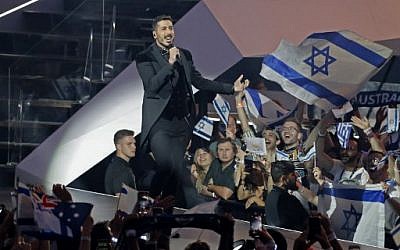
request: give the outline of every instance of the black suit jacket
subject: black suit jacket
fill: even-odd
[[[149,132],[166,107],[171,97],[176,81],[173,81],[173,75],[177,73],[176,68],[172,65],[161,55],[160,50],[157,45],[154,43],[145,50],[139,53],[136,58],[136,66],[143,83],[144,89],[144,94],[142,106],[142,121],[140,141],[140,146],[145,148],[148,138]],[[233,85],[209,80],[202,77],[200,73],[195,68],[193,64],[191,53],[187,50],[180,48],[180,58],[178,63],[182,64],[184,69],[189,91],[194,105],[194,98],[192,90],[192,85],[201,90],[206,90],[226,94],[233,94]]]

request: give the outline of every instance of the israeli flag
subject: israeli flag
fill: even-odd
[[[304,162],[306,162],[312,160],[316,155],[316,147],[314,143],[313,147],[310,148],[306,154],[300,154],[299,157],[299,161]]]
[[[269,98],[261,94],[258,90],[250,88],[246,88],[244,91],[245,95],[245,100],[248,112],[255,118],[267,118],[270,120],[275,120],[281,117],[282,118],[287,115],[289,111]]]
[[[350,136],[352,129],[352,127],[351,123],[345,122],[347,123],[339,123],[337,126],[336,134],[339,140],[340,146],[345,149],[347,148]]]
[[[371,184],[364,186],[340,184],[326,183],[318,196],[318,211],[325,213],[329,216],[333,228],[338,238],[353,241],[359,243],[372,245],[380,247],[384,247],[384,236],[385,232],[384,227],[385,223],[384,192],[381,184]]]
[[[131,214],[137,201],[138,191],[132,188],[124,183],[122,183],[121,192],[119,193],[119,197],[117,209],[117,212],[125,216]]]
[[[353,97],[362,87],[366,81],[380,69],[391,55],[393,50],[367,40],[350,31],[341,31],[337,32],[315,33],[306,38],[299,46],[295,46],[284,40],[282,40],[278,48],[271,54],[264,57],[260,74],[264,78],[277,82],[287,92],[310,105],[314,104],[323,109],[328,110],[334,107],[340,107]]]
[[[229,114],[231,109],[229,103],[224,99],[223,99],[221,95],[217,94],[215,98],[212,103],[215,109],[221,120],[225,125],[227,127]]]
[[[398,108],[388,108],[387,111],[387,133],[393,133],[399,131],[400,121],[400,109]]]
[[[206,116],[203,116],[197,124],[195,125],[193,133],[198,136],[210,142],[213,129],[213,121]]]

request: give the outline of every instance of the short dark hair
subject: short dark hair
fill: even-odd
[[[165,20],[168,20],[172,22],[173,24],[173,20],[171,16],[167,15],[160,15],[158,16],[153,19],[152,26],[153,31],[155,31],[157,27],[158,22]]]
[[[274,183],[279,182],[281,176],[286,176],[295,171],[295,167],[292,161],[277,161],[271,163],[271,176],[273,180]]]
[[[263,186],[264,184],[264,176],[261,170],[254,168],[252,168],[249,172],[249,173],[245,178],[245,183],[255,187],[259,186]],[[255,161],[254,163],[256,163]]]
[[[238,150],[236,145],[232,140],[231,138],[222,138],[218,140],[217,143],[217,152],[218,150],[218,146],[223,143],[230,142],[232,146],[234,153],[237,154]]]
[[[126,136],[134,136],[134,131],[125,129],[120,129],[122,130],[118,130],[114,135],[114,143],[115,145],[118,144],[121,139]]]
[[[299,130],[300,133],[302,128],[302,127],[300,123],[297,119],[293,117],[290,117],[286,119],[283,123],[283,124],[287,122],[292,122],[296,124]]]

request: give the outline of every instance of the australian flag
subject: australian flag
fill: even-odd
[[[88,215],[90,215],[93,205],[88,203],[72,202],[62,202],[55,198],[46,194],[33,191],[31,191],[31,197],[33,208],[34,219],[39,229],[40,238],[62,238],[66,237],[73,238],[80,235],[80,229]]]

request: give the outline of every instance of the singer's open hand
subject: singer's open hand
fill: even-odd
[[[172,65],[177,61],[180,56],[180,53],[178,48],[177,47],[173,47],[169,49],[169,63]]]
[[[250,82],[249,81],[248,79],[244,79],[243,81],[243,75],[241,75],[235,80],[234,85],[234,90],[235,92],[239,92],[243,91],[246,87],[248,87]]]

